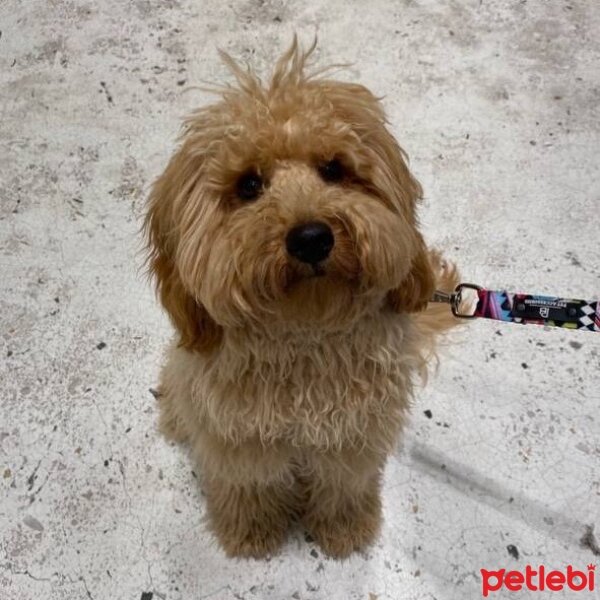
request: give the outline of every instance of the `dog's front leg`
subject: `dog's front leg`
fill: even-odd
[[[334,557],[343,558],[373,543],[379,531],[381,523],[381,502],[380,498],[381,478],[385,457],[368,451],[354,452],[350,450],[336,453],[314,453],[309,457],[307,474],[303,478],[307,504],[303,519],[303,523],[316,541],[326,553]]]
[[[234,445],[207,434],[198,442],[197,449],[201,464],[210,525],[226,553],[230,556],[262,558],[275,552],[282,543],[290,523],[298,511],[297,491],[291,468],[291,456],[288,450],[277,445],[265,446],[258,442],[249,441]]]

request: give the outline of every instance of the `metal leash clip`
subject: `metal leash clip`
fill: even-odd
[[[466,319],[470,319],[475,318],[475,314],[470,314],[461,312],[461,304],[463,300],[463,291],[466,289],[477,291],[484,289],[481,286],[470,283],[459,283],[452,293],[436,290],[431,300],[433,302],[438,302],[450,304],[452,313],[456,317]]]

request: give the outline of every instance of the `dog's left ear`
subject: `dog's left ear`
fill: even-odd
[[[393,309],[399,312],[415,312],[425,309],[435,290],[436,278],[430,259],[429,251],[418,228],[417,209],[422,196],[422,189],[418,181],[414,178],[407,165],[407,156],[382,122],[378,141],[380,149],[378,155],[384,158],[385,168],[380,170],[378,185],[385,193],[401,215],[406,219],[415,237],[412,242],[413,256],[409,272],[402,282],[388,293],[389,303]]]
[[[415,237],[412,242],[413,256],[409,272],[402,282],[387,295],[392,309],[400,312],[416,312],[425,309],[435,290],[436,278],[430,258],[430,253],[418,228],[417,209],[422,196],[422,187],[413,176],[408,167],[408,157],[388,130],[384,119],[380,123],[379,134],[376,138],[376,143],[379,147],[378,154],[384,161],[385,167],[379,170],[379,187],[383,190],[401,215],[406,219]]]
[[[415,312],[420,311],[426,308],[435,291],[436,285],[436,280],[429,256],[429,252],[426,247],[421,235],[417,233],[417,251],[413,259],[409,273],[404,280],[399,286],[388,293],[388,299],[392,309],[398,312]]]

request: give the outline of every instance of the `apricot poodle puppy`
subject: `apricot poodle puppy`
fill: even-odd
[[[150,269],[156,280],[159,296],[176,330],[160,380],[160,429],[167,438],[189,444],[199,464],[211,529],[229,556],[262,557],[276,552],[292,522],[300,522],[327,554],[341,558],[374,542],[381,524],[380,487],[386,457],[394,450],[407,415],[416,375],[427,369],[437,336],[455,323],[447,307],[427,304],[435,289],[452,290],[457,282],[456,271],[426,246],[417,226],[416,208],[422,190],[407,168],[405,155],[388,130],[380,101],[363,86],[326,79],[325,71],[309,72],[307,61],[313,48],[304,52],[295,42],[278,62],[268,85],[224,55],[237,83],[220,89],[218,103],[199,109],[186,120],[179,147],[152,189],[146,222]]]

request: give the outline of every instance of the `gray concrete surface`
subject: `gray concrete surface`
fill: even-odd
[[[208,98],[193,86],[226,77],[216,53],[217,46],[267,69],[297,30],[307,42],[318,32],[320,62],[354,62],[342,76],[363,82],[385,98],[390,120],[427,192],[422,217],[427,236],[459,262],[466,278],[489,286],[593,298],[600,295],[598,240],[600,191],[600,5],[594,0],[341,1],[101,0],[4,0],[0,6],[0,592],[2,600],[117,599],[411,599],[471,599],[481,597],[480,568],[523,568],[528,564],[559,568],[600,563],[589,527],[600,528],[600,335],[472,322],[446,353],[438,374],[420,395],[406,439],[386,471],[384,531],[376,547],[341,564],[327,559],[297,531],[280,555],[267,562],[228,561],[205,530],[203,501],[185,453],[158,438],[152,388],[170,328],[140,272],[138,223],[148,188],[171,152],[181,116]],[[552,598],[600,598],[597,592],[553,593]],[[543,598],[539,592],[503,593],[491,597]]]

